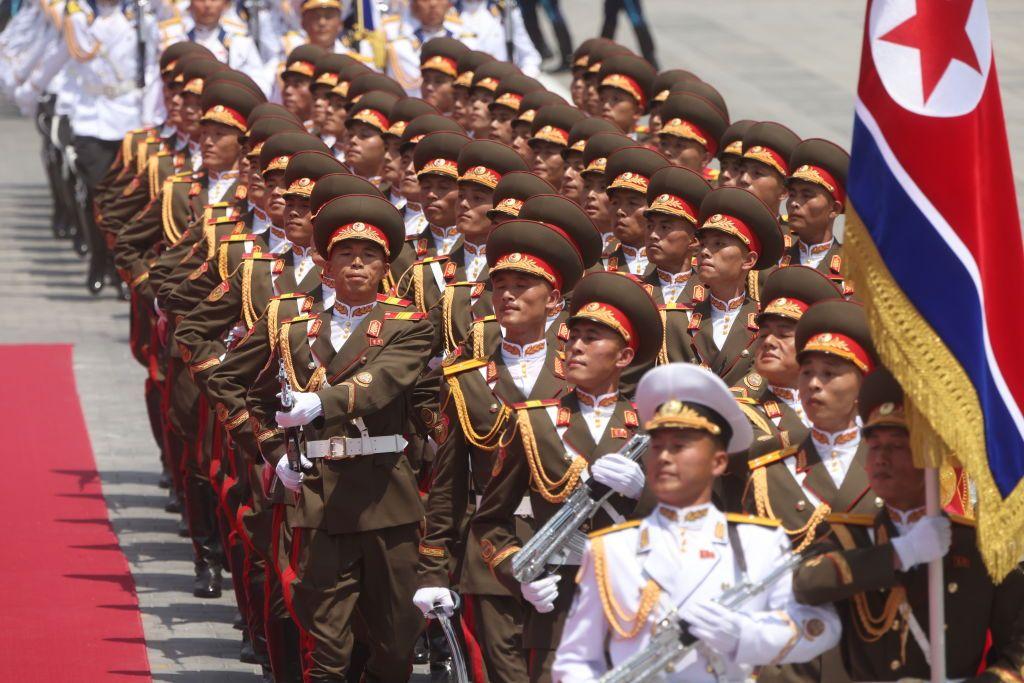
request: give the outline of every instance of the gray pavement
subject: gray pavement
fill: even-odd
[[[31,123],[17,117],[10,107],[0,104],[0,205],[0,272],[5,273],[4,306],[0,307],[0,343],[73,343],[76,379],[113,525],[137,583],[151,667],[156,681],[255,681],[256,668],[237,662],[240,634],[230,626],[236,613],[230,588],[219,601],[192,599],[190,545],[176,534],[176,518],[162,511],[165,492],[157,487],[159,464],[141,399],[144,370],[129,355],[127,306],[107,291],[94,298],[84,289],[85,263],[50,234],[48,193],[39,159],[37,136]],[[646,0],[645,5],[663,67],[687,67],[719,88],[729,103],[732,118],[774,119],[788,124],[801,136],[826,136],[848,146],[863,18],[862,4],[853,0],[722,0],[718,1]],[[1024,190],[1024,47],[1013,33],[1024,24],[1024,4],[1016,0],[989,0],[997,59],[1018,186]],[[599,0],[566,0],[562,3],[576,42],[600,30]],[[617,38],[635,48],[631,26],[623,15]]]

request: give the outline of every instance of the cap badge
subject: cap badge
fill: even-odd
[[[517,263],[523,259],[523,255],[518,252],[514,252],[507,257],[507,262],[512,263]]]
[[[657,201],[662,202],[666,202],[670,199],[668,194],[661,194],[657,199]]]
[[[886,402],[879,407],[879,413],[884,416],[889,415],[894,412],[895,408],[894,403],[890,402]]]
[[[585,311],[592,312],[596,311],[600,309],[600,304],[597,302],[592,302],[586,305]]]
[[[367,228],[366,227],[365,223],[361,222],[357,222],[353,223],[352,228],[355,231],[363,231]]]
[[[487,169],[483,166],[476,166],[472,171],[473,174],[478,175],[484,175],[487,171]]]
[[[310,178],[305,177],[298,179],[298,185],[301,187],[306,187],[312,182]]]

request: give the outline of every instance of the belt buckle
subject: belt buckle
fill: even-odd
[[[354,457],[353,455],[349,455],[347,451],[347,442],[346,437],[333,436],[328,439],[328,454],[325,458],[332,461],[337,460],[346,460]],[[340,446],[340,453],[339,455],[335,446]]]

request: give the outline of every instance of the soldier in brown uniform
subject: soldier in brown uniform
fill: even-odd
[[[353,641],[353,620],[356,615],[365,626],[370,652],[366,680],[407,681],[413,645],[421,627],[412,602],[420,522],[423,514],[413,469],[404,453],[410,406],[408,392],[430,357],[434,334],[429,322],[406,302],[377,294],[388,268],[388,255],[402,245],[405,227],[397,210],[382,198],[352,195],[334,199],[321,208],[314,219],[316,250],[327,257],[326,272],[335,285],[336,303],[332,310],[299,316],[281,324],[274,355],[248,394],[249,413],[264,459],[276,464],[277,481],[298,494],[293,518],[297,552],[292,602],[295,616],[312,641],[307,675],[310,680],[343,680],[349,668]],[[281,426],[287,429],[302,427],[305,473],[291,470]],[[288,413],[279,409],[277,369],[281,359],[294,394],[294,405]]]
[[[587,141],[594,135],[604,132],[618,132],[618,128],[611,122],[600,118],[590,117],[577,121],[569,131],[568,143],[562,154],[564,161],[563,174],[559,192],[567,198],[581,205],[584,201],[582,172],[584,167],[583,154]]]
[[[743,153],[742,172],[735,185],[751,191],[779,216],[788,195],[786,180],[790,173],[789,161],[800,139],[792,130],[778,123],[767,121],[762,121],[751,126],[743,136]],[[785,246],[788,250],[791,244],[791,237],[784,218],[780,216],[780,225],[786,238]]]
[[[664,156],[650,148],[634,146],[617,150],[609,155],[605,171],[607,186],[605,191],[614,221],[612,231],[620,245],[607,257],[606,269],[611,272],[626,272],[645,280],[654,272],[654,266],[647,260],[646,245],[648,232],[644,213],[647,206],[646,195],[650,179],[656,171],[669,165]]]
[[[489,138],[506,144],[511,144],[513,140],[513,122],[518,114],[522,100],[528,93],[544,90],[543,85],[535,79],[521,74],[511,74],[501,80],[499,87],[495,92],[495,99],[488,105],[491,116]]]
[[[346,131],[343,148],[346,167],[354,174],[366,179],[379,186],[383,183],[382,175],[384,171],[386,143],[384,137],[390,126],[389,119],[390,113],[398,99],[395,95],[381,91],[371,91],[363,96],[350,107],[345,123]]]
[[[719,151],[719,141],[729,124],[727,116],[710,101],[696,94],[684,92],[670,94],[661,107],[662,121],[657,138],[657,147],[671,163],[691,169],[700,173],[707,179],[711,179],[709,164]]]
[[[650,103],[648,107],[648,114],[649,128],[648,135],[652,140],[659,134],[664,121],[662,113],[662,106],[671,93],[673,86],[684,81],[699,80],[697,76],[691,72],[683,69],[669,69],[658,73],[652,82]]]
[[[315,132],[311,122],[313,100],[311,89],[317,61],[325,56],[325,50],[317,45],[308,44],[298,46],[289,53],[285,61],[284,68],[278,76],[280,80],[279,86],[282,105],[299,118],[310,132]]]
[[[660,311],[664,329],[664,336],[657,360],[658,364],[677,362],[696,362],[690,344],[689,321],[693,306],[693,299],[698,283],[692,264],[699,243],[696,238],[697,219],[703,199],[711,190],[710,185],[694,170],[670,166],[658,170],[651,177],[646,195],[647,255],[655,270],[645,279],[651,294]]]
[[[542,107],[554,104],[566,105],[565,99],[553,92],[541,89],[532,92],[524,96],[519,105],[519,109],[512,122],[512,138],[511,145],[533,168],[534,158],[534,152],[530,144],[532,125],[537,113]]]
[[[511,559],[525,540],[513,525],[513,514],[527,495],[537,529],[555,513],[586,474],[615,492],[607,507],[602,507],[592,523],[595,528],[618,522],[635,512],[645,481],[639,465],[617,453],[639,426],[633,406],[618,393],[619,374],[632,363],[648,363],[657,353],[660,337],[660,319],[655,305],[641,285],[629,276],[611,273],[593,273],[584,278],[574,291],[569,322],[570,336],[566,344],[566,379],[575,389],[557,400],[528,401],[514,405],[514,429],[494,465],[492,475],[472,525],[472,535],[480,539],[480,552],[496,578],[512,593],[520,592],[529,603],[522,646],[529,651],[528,672],[530,681],[548,681],[560,633],[574,594],[573,576],[580,557],[569,557],[549,575],[521,585],[511,573]]]
[[[653,94],[652,90],[653,82],[657,74],[656,70],[647,60],[632,54],[613,55],[603,62],[598,77],[599,86],[598,95],[601,106],[601,117],[615,124],[622,133],[629,135],[636,135],[640,118],[647,112],[649,101]]]
[[[980,555],[973,521],[962,517],[925,516],[924,471],[915,467],[901,389],[887,370],[879,369],[866,378],[858,399],[863,433],[867,446],[864,464],[871,487],[885,505],[874,513],[840,513],[829,516],[830,533],[817,541],[825,553],[812,558],[795,572],[793,584],[795,598],[807,604],[836,603],[844,627],[839,649],[854,681],[931,680],[928,634],[928,562],[943,558],[944,604],[946,619],[946,671],[950,680],[990,683],[1019,681],[1024,670],[1024,574],[1019,566],[1000,582],[993,582]]]
[[[743,503],[746,509],[779,520],[796,548],[801,549],[812,543],[828,514],[874,515],[883,503],[871,489],[864,467],[867,450],[857,423],[857,398],[865,375],[871,372],[877,362],[864,309],[858,304],[838,299],[828,299],[810,306],[797,323],[795,337],[799,370],[798,386],[801,403],[811,427],[809,435],[801,443],[749,460],[750,477]],[[837,650],[831,650],[818,661],[763,671],[764,680],[797,681],[845,681],[849,679]]]
[[[603,236],[602,258],[604,267],[607,268],[609,256],[618,249],[619,243],[613,231],[615,220],[606,192],[607,182],[605,171],[608,158],[615,150],[634,146],[634,142],[628,137],[620,133],[595,133],[585,144],[580,174],[582,179],[583,191],[581,205]]]
[[[437,601],[451,610],[449,574],[453,574],[472,614],[476,638],[482,648],[489,681],[522,681],[527,675],[521,640],[523,613],[518,591],[510,592],[493,578],[481,553],[479,537],[468,533],[469,521],[494,470],[501,439],[509,424],[513,404],[526,400],[556,399],[566,388],[559,351],[545,340],[546,318],[561,301],[561,290],[573,287],[584,270],[577,246],[565,232],[538,222],[511,220],[494,229],[486,243],[494,309],[505,334],[499,347],[484,358],[474,358],[460,348],[448,356],[442,365],[441,414],[431,420],[439,447],[427,508],[427,531],[420,545],[419,586],[414,601],[426,615]],[[522,505],[509,515],[519,534],[529,534],[530,525],[528,505]]]
[[[782,260],[782,265],[799,264],[818,269],[840,286],[844,286],[842,272],[842,246],[832,230],[836,218],[844,212],[846,179],[850,156],[842,149],[829,141],[815,138],[806,140],[796,146],[789,161],[790,174],[787,179],[788,195],[786,200],[787,222],[795,242],[788,249]]]
[[[475,69],[469,91],[466,130],[472,132],[476,139],[485,139],[490,135],[491,127],[490,104],[494,102],[496,92],[502,80],[506,77],[522,73],[515,65],[509,62],[494,60],[481,65]]]
[[[470,127],[469,120],[470,111],[469,100],[470,90],[476,70],[483,65],[493,61],[495,58],[489,54],[478,50],[470,50],[458,58],[457,63],[458,74],[452,85],[452,102],[451,115],[458,124],[467,129]]]
[[[512,172],[502,177],[496,186],[492,194],[492,207],[487,213],[488,217],[495,223],[517,217],[525,201],[534,195],[543,194],[556,194],[556,189],[548,183],[531,172]]]
[[[406,173],[408,164],[403,161],[401,150],[401,139],[408,125],[413,119],[426,114],[440,115],[440,111],[420,98],[406,97],[398,100],[392,108],[389,117],[389,127],[384,135],[385,147],[385,161],[383,175],[383,180],[387,187],[389,201],[402,212],[406,228],[406,237],[417,236],[426,226],[426,221],[419,204],[418,188],[414,176],[407,187]],[[393,264],[392,272],[400,270]],[[408,188],[410,196],[406,196]]]
[[[562,156],[562,151],[568,147],[569,133],[574,124],[586,117],[581,111],[568,105],[553,104],[544,106],[538,109],[531,125],[528,143],[532,153],[532,171],[540,177],[553,185],[561,185],[565,162]]]
[[[697,234],[700,245],[697,255],[697,273],[704,291],[695,296],[694,308],[690,320],[691,343],[700,364],[710,369],[730,385],[737,383],[748,373],[752,365],[752,348],[757,332],[756,318],[758,305],[749,288],[750,274],[774,266],[780,257],[783,249],[783,240],[774,212],[749,191],[728,187],[711,190],[701,204]]]
[[[446,36],[429,39],[424,43],[420,52],[421,98],[441,112],[447,114],[452,111],[454,82],[458,75],[458,60],[469,52],[469,48],[459,40]]]
[[[732,123],[721,136],[718,155],[720,169],[717,183],[717,187],[739,187],[739,180],[743,172],[743,138],[747,131],[758,122],[745,119]]]

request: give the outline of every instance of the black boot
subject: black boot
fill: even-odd
[[[181,513],[182,509],[181,502],[176,491],[172,489],[168,495],[168,499],[164,507],[164,510],[169,513]]]
[[[196,576],[194,584],[193,595],[198,598],[213,599],[221,597],[222,591],[222,581],[221,568],[216,565],[206,564],[196,565]]]
[[[253,664],[259,664],[260,662],[253,648],[247,632],[243,631],[243,639],[241,645],[239,660],[244,663]]]

